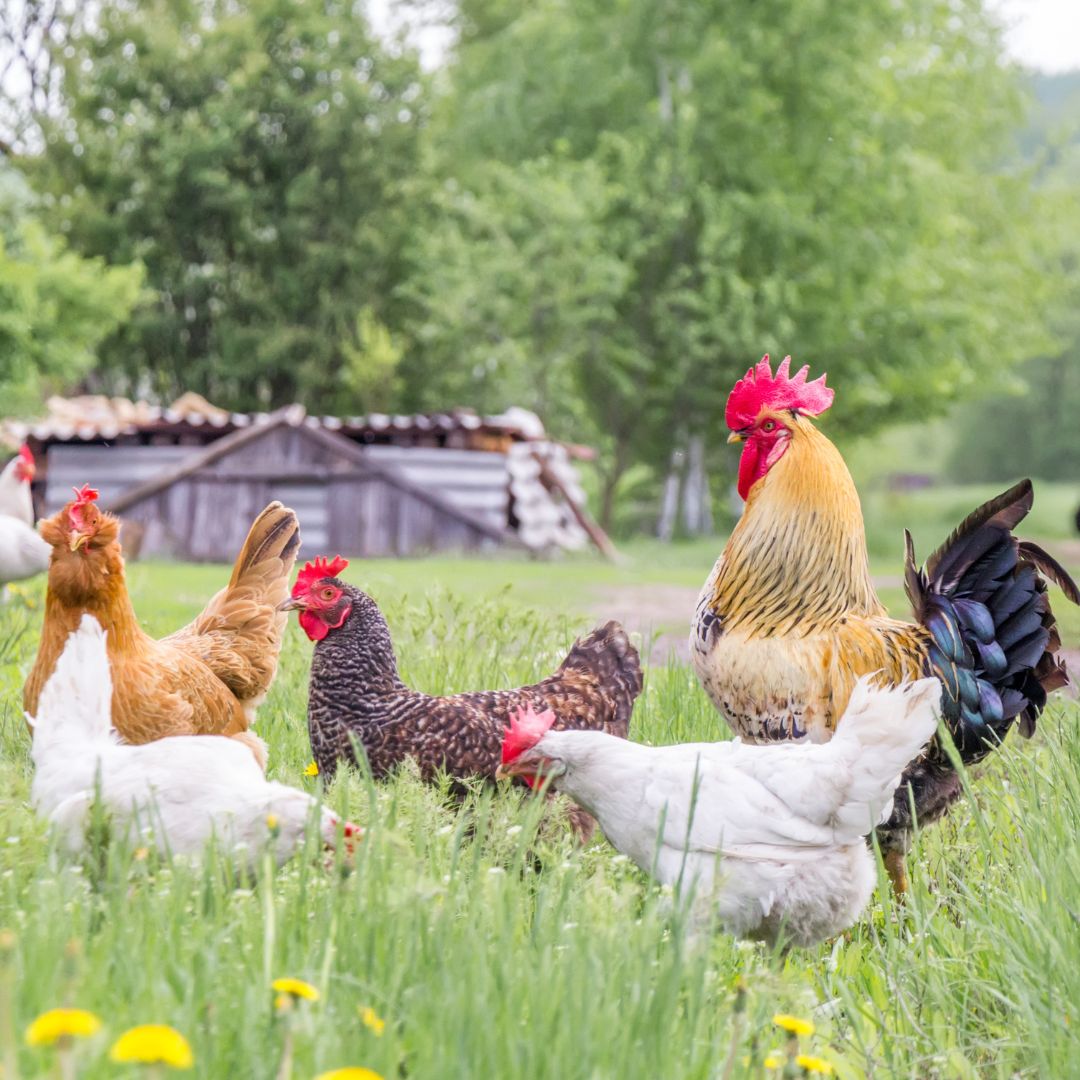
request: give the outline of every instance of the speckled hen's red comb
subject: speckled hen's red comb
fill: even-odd
[[[733,431],[741,431],[753,423],[763,408],[778,410],[793,409],[810,416],[816,416],[828,409],[834,400],[834,391],[825,385],[825,374],[813,381],[807,382],[808,365],[804,365],[793,378],[789,374],[790,356],[784,357],[774,377],[767,353],[758,364],[748,370],[746,376],[736,383],[728,398],[725,415],[727,426]]]
[[[335,577],[348,567],[348,560],[340,556],[335,556],[331,561],[324,557],[319,557],[307,563],[299,573],[292,591],[292,597],[301,596],[309,592],[313,585],[320,580],[330,577]]]
[[[525,751],[536,745],[550,729],[556,720],[554,712],[548,708],[537,714],[530,704],[517,709],[511,717],[509,728],[505,729],[501,752],[501,761],[504,765],[513,761]]]

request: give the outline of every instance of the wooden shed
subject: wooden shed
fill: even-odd
[[[587,544],[591,525],[566,447],[496,420],[449,414],[427,417],[311,417],[299,406],[255,416],[222,413],[203,403],[196,421],[174,409],[150,411],[124,403],[116,420],[105,408],[91,420],[69,416],[64,405],[57,418],[32,425],[6,425],[8,435],[27,439],[44,460],[39,465],[42,509],[49,514],[68,500],[72,488],[88,482],[99,490],[101,504],[139,526],[141,554],[205,561],[231,561],[256,513],[275,497],[296,510],[301,524],[304,558],[330,553],[358,556],[409,555],[442,550],[473,551],[507,547],[537,551]]]

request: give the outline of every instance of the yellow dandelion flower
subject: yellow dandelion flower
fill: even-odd
[[[766,1057],[763,1063],[765,1068],[771,1070],[779,1069],[783,1067],[784,1061],[783,1057],[777,1052],[773,1052]]]
[[[267,828],[271,831],[276,831],[280,823],[276,814],[268,813],[265,820]]]
[[[775,1014],[772,1019],[774,1024],[786,1031],[797,1036],[811,1036],[815,1030],[814,1024],[810,1021],[788,1014]]]
[[[373,1008],[369,1007],[361,1007],[359,1011],[362,1023],[377,1036],[381,1036],[385,1028],[385,1021],[379,1017]]]
[[[816,1056],[803,1054],[797,1056],[795,1060],[797,1065],[809,1073],[823,1075],[830,1075],[834,1072],[832,1065],[824,1059]]]
[[[314,1080],[384,1080],[382,1075],[370,1069],[362,1067],[346,1067],[319,1074]]]
[[[110,1060],[117,1063],[162,1064],[179,1069],[187,1069],[193,1067],[194,1059],[190,1046],[184,1037],[171,1026],[159,1024],[148,1024],[135,1027],[123,1033],[112,1046],[109,1056]]]
[[[306,766],[303,775],[310,777],[315,777],[319,775],[319,769],[317,763],[313,761]]]
[[[149,847],[144,846],[134,849],[133,856],[134,861],[139,862],[145,861],[149,855]]]
[[[100,1029],[102,1023],[97,1016],[85,1010],[70,1008],[56,1008],[39,1015],[27,1028],[25,1036],[27,1044],[31,1046],[43,1046],[52,1045],[63,1039],[90,1037]]]
[[[274,980],[270,987],[279,994],[288,995],[294,999],[301,999],[313,1001],[319,1000],[320,996],[319,991],[313,986],[305,981],[293,978],[286,977]]]

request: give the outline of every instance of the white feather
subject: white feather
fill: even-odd
[[[337,840],[338,818],[305,792],[265,779],[248,747],[223,736],[180,736],[140,745],[121,745],[110,725],[112,688],[103,629],[91,615],[84,615],[78,629],[72,633],[42,693],[34,720],[32,802],[38,814],[54,823],[71,851],[83,848],[89,812],[98,793],[113,825],[134,841],[150,840],[172,853],[200,854],[211,837],[250,861],[269,843],[279,863],[295,853],[303,843],[309,821],[315,816],[324,842],[332,844]],[[271,814],[276,820],[272,830],[267,821]]]
[[[14,517],[0,514],[0,586],[34,576],[48,570],[51,548],[33,528]]]
[[[614,846],[667,884],[694,885],[699,899],[715,905],[724,926],[733,933],[774,939],[782,927],[797,944],[810,944],[840,932],[857,918],[874,888],[874,866],[864,838],[887,813],[903,767],[918,754],[934,732],[942,685],[932,678],[889,689],[874,689],[866,678],[858,684],[835,737],[828,743],[749,745],[736,741],[650,748],[596,732],[548,732],[534,752],[563,763],[567,771],[555,779],[556,786],[591,811]]]

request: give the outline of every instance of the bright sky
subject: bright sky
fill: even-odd
[[[1009,28],[1006,40],[1009,51],[1018,60],[1027,66],[1050,72],[1080,69],[1080,0],[986,0],[990,7],[1001,13]],[[416,28],[410,36],[419,49],[426,68],[438,66],[449,46],[450,38],[445,28],[429,27]],[[400,15],[393,0],[367,0],[367,8],[378,31],[384,32],[409,20]]]
[[[1009,28],[1006,40],[1010,53],[1025,65],[1049,72],[1057,72],[1080,68],[1080,0],[991,0],[991,6],[1001,12]]]

